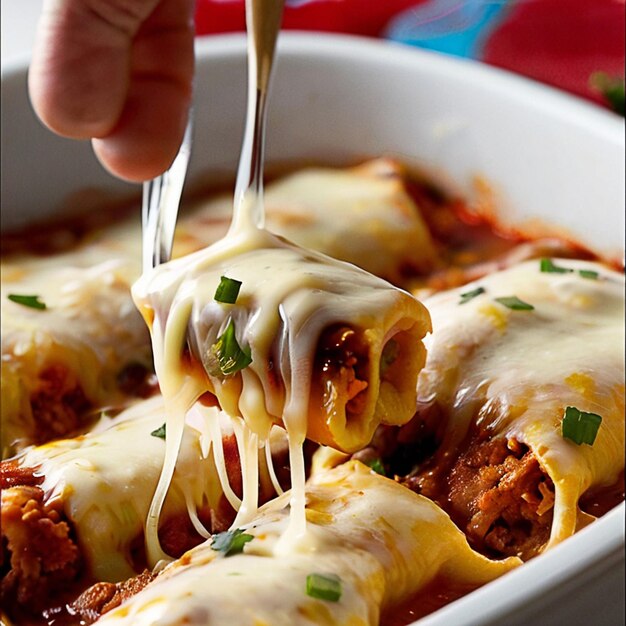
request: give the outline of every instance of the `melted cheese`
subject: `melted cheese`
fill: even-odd
[[[243,501],[228,486],[218,427],[210,426],[204,442],[211,441],[216,460],[216,472],[226,497],[238,511],[238,524],[255,514],[258,494],[258,454],[253,450],[266,441],[274,423],[287,425],[290,436],[291,465],[294,478],[294,535],[304,534],[303,488],[304,464],[301,447],[306,435],[353,450],[367,442],[378,422],[401,423],[411,416],[415,395],[413,378],[425,358],[419,341],[429,326],[426,311],[412,298],[358,270],[300,250],[264,232],[238,234],[159,273],[146,299],[162,301],[153,338],[157,371],[165,398],[169,434],[161,474],[146,521],[146,544],[150,564],[167,557],[159,547],[157,534],[159,519],[175,469],[184,432],[184,415],[208,383],[178,368],[188,324],[198,332],[193,338],[200,352],[206,353],[225,323],[224,308],[211,301],[220,270],[244,281],[245,306],[235,312],[240,341],[252,347],[254,365],[232,380],[211,379],[209,386],[229,414],[244,418],[235,425],[243,468],[244,486]],[[138,276],[137,225],[127,222],[77,250],[54,257],[46,264],[30,258],[11,263],[8,292],[37,293],[49,308],[39,312],[1,299],[9,314],[3,317],[3,394],[9,422],[21,427],[38,374],[49,362],[60,363],[76,374],[89,399],[96,405],[115,402],[114,375],[127,360],[149,359],[147,336],[128,297],[128,283]],[[363,227],[351,248],[361,252],[351,259],[366,265],[372,243],[390,242],[393,254],[377,255],[377,271],[391,276],[399,266],[429,264],[434,249],[416,208],[404,190],[397,165],[380,160],[350,171],[314,170],[279,181],[269,190],[271,223],[282,224],[283,230],[305,237],[310,244],[336,254],[345,248],[345,234],[359,224]],[[366,408],[361,419],[349,419],[341,409],[324,420],[307,421],[313,362],[320,333],[332,323],[348,323],[367,333],[370,360]],[[176,253],[189,252],[216,239],[215,222],[203,229],[209,211],[203,210],[181,219]],[[403,335],[408,355],[394,375],[401,383],[379,377],[378,365],[383,347],[391,337]],[[265,367],[275,362],[279,381],[277,388]],[[302,219],[312,211],[313,220],[302,230]],[[310,206],[304,202],[314,189],[318,194]],[[151,318],[152,301],[142,311]],[[183,307],[193,304],[189,319]],[[161,299],[162,281],[169,282]],[[322,235],[334,226],[333,237]]]
[[[149,337],[130,299],[129,286],[139,277],[141,237],[139,221],[135,217],[93,234],[73,251],[44,257],[16,256],[2,262],[2,363],[1,412],[3,457],[10,453],[12,444],[19,440],[20,448],[38,438],[30,404],[30,396],[37,386],[39,374],[52,364],[63,365],[76,378],[91,403],[97,407],[122,402],[114,378],[123,366],[135,361],[150,365]],[[300,244],[357,264],[376,274],[392,279],[398,278],[403,268],[413,267],[425,270],[432,266],[435,256],[433,245],[418,209],[404,189],[402,166],[388,159],[377,159],[355,168],[343,169],[310,168],[276,181],[266,191],[267,222],[270,230],[284,235]],[[226,233],[232,212],[232,197],[202,203],[179,218],[173,256],[182,256],[217,241]],[[38,295],[49,307],[44,313],[6,300],[9,293]],[[375,248],[383,248],[386,254],[371,254]]]
[[[285,426],[289,438],[292,479],[292,539],[304,535],[304,510],[303,506],[304,464],[301,447],[307,436],[351,451],[368,443],[378,423],[402,424],[413,415],[415,403],[415,380],[425,356],[420,340],[429,328],[429,319],[424,307],[408,294],[355,267],[301,249],[265,231],[249,227],[235,230],[214,246],[159,267],[143,277],[133,287],[134,298],[151,327],[157,375],[166,400],[178,397],[185,389],[185,400],[173,411],[174,420],[207,389],[216,395],[226,414],[243,417],[242,437],[266,440],[274,423]],[[346,324],[360,332],[368,345],[367,396],[361,414],[349,418],[345,406],[333,406],[332,413],[312,412],[311,385],[316,373],[314,367],[321,333],[336,324]],[[213,374],[212,347],[231,320],[235,325],[238,344],[251,350],[252,364],[233,377]],[[391,337],[402,343],[402,363],[392,365],[393,377],[380,375],[381,354]],[[222,275],[242,282],[236,305],[224,305],[213,300]],[[165,467],[151,515],[157,512],[176,458],[176,443],[168,444]],[[182,357],[188,339],[194,352],[203,362],[204,370],[191,369]],[[254,468],[255,455],[243,465]],[[244,517],[254,511],[246,504]]]
[[[366,412],[372,414],[369,419],[348,423],[346,417],[330,432],[331,442],[342,448],[355,449],[367,443],[378,423],[402,423],[412,415],[414,396],[400,403],[396,414],[388,410],[376,416],[377,400],[385,383],[379,375],[380,354],[389,339],[407,330],[416,344],[429,328],[428,316],[422,305],[405,293],[363,271],[312,252],[306,252],[264,231],[253,231],[231,236],[208,249],[163,265],[137,282],[133,292],[138,305],[152,325],[156,369],[164,391],[179,389],[189,373],[181,359],[188,331],[193,351],[202,358],[207,369],[211,369],[211,348],[230,320],[234,320],[238,343],[251,349],[252,363],[239,376],[222,377],[209,374],[202,383],[217,396],[223,409],[229,414],[242,416],[253,431],[264,440],[272,424],[281,422],[299,432],[302,438],[307,434],[310,390],[319,338],[324,330],[338,323],[348,325],[362,332],[368,342],[370,363],[367,381],[371,391]],[[222,275],[241,281],[242,285],[236,306],[215,302],[213,297]],[[420,363],[421,347],[411,348],[410,370],[404,373],[405,379],[412,379]]]
[[[86,397],[95,406],[105,406],[121,401],[122,395],[117,385],[116,376],[127,365],[138,362],[150,368],[151,357],[148,333],[130,298],[130,283],[139,273],[139,264],[130,258],[108,259],[116,247],[99,244],[78,252],[39,259],[29,258],[15,259],[3,264],[1,293],[2,373],[1,417],[2,423],[2,447],[5,451],[18,439],[23,445],[37,438],[37,425],[30,403],[31,394],[39,388],[41,373],[51,366],[62,366],[80,386]],[[37,295],[48,307],[44,310],[38,310],[9,301],[8,294]]]
[[[151,432],[162,426],[167,417],[163,398],[156,397],[129,408],[104,426],[85,436],[59,441],[28,449],[18,459],[23,466],[38,467],[45,480],[42,487],[50,499],[62,499],[66,516],[73,524],[83,557],[89,565],[90,572],[96,580],[119,581],[134,575],[131,557],[131,543],[143,533],[151,503],[164,462],[166,443],[159,437],[151,436]],[[221,449],[222,437],[230,431],[230,420],[216,409],[197,405],[186,416],[187,427],[182,437],[174,471],[163,503],[161,517],[163,521],[188,511],[202,534],[209,535],[199,524],[195,512],[205,505],[216,509],[223,492],[222,484],[228,485],[223,455],[214,454],[216,449]],[[157,565],[158,555],[149,555],[149,567]],[[208,446],[203,443],[202,438],[210,429],[212,433]],[[172,437],[172,426],[168,420],[166,441]],[[269,477],[264,473],[258,478],[262,483],[269,484]],[[252,491],[257,495],[259,487],[258,479]],[[283,444],[275,440],[276,447]]]
[[[403,166],[390,159],[376,159],[352,168],[305,168],[271,183],[263,193],[267,229],[306,248],[313,249],[338,259],[350,262],[374,274],[396,282],[409,267],[422,272],[433,268],[437,261],[437,254],[428,230],[413,199],[405,190]],[[197,241],[214,241],[225,234],[232,214],[232,195],[223,195],[200,204],[195,213],[180,221],[175,249],[176,256],[189,251]],[[374,254],[373,250],[385,250],[380,254]]]
[[[484,430],[523,442],[530,448],[554,483],[556,500],[550,546],[572,534],[580,517],[576,506],[580,495],[591,486],[612,484],[624,466],[624,275],[594,263],[564,259],[555,261],[555,265],[576,270],[568,273],[541,273],[538,260],[529,261],[507,270],[493,274],[464,287],[434,296],[424,301],[431,313],[434,332],[425,342],[428,350],[427,362],[418,379],[418,399],[423,403],[438,402],[450,414],[450,424],[442,448],[453,451],[473,421]],[[577,445],[561,436],[561,423],[566,406],[601,415],[603,420],[594,445]],[[533,311],[514,311],[496,302],[495,298],[514,295],[535,307]],[[485,293],[459,305],[461,295],[478,287],[484,287]],[[581,277],[579,269],[599,272],[598,280]]]
[[[283,509],[288,494],[262,508],[257,518],[244,530],[255,538],[245,545],[243,554],[225,557],[212,550],[208,542],[190,551],[180,560],[168,566],[152,584],[118,608],[103,616],[100,623],[141,625],[222,624],[289,626],[312,623],[377,625],[381,610],[408,598],[439,574],[459,583],[482,584],[520,565],[519,559],[492,561],[471,550],[464,536],[435,504],[390,480],[376,474],[358,462],[351,462],[315,478],[306,488],[307,514],[313,545],[310,551],[276,555],[275,547],[288,523],[288,513]],[[306,577],[312,573],[340,576],[342,596],[336,604],[306,596]]]

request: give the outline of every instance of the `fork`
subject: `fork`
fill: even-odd
[[[186,175],[191,149],[193,125],[193,110],[189,110],[189,116],[181,146],[171,166],[167,171],[151,180],[144,182],[142,200],[142,255],[143,273],[169,260],[171,256],[175,229],[182,191]]]
[[[250,217],[243,208],[242,198],[249,193],[260,198],[263,188],[262,178],[263,174],[266,114],[266,103],[276,43],[283,11],[284,0],[246,0],[246,19],[248,35],[248,87],[247,110],[244,138],[236,182],[233,220],[231,231],[251,217],[255,227],[264,227],[263,211],[258,202]],[[190,154],[192,130],[192,111],[190,111],[184,138],[178,153],[170,168],[163,174],[145,183],[143,187],[142,216],[143,272],[146,272],[170,259],[179,205]]]

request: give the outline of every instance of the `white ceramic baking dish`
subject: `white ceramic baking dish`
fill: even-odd
[[[334,161],[384,153],[400,156],[450,178],[471,202],[477,202],[476,176],[488,181],[504,221],[518,224],[534,219],[558,225],[581,242],[612,257],[624,257],[624,120],[567,95],[524,79],[471,62],[436,55],[405,47],[350,37],[291,33],[282,35],[271,104],[267,155],[271,161],[320,159]],[[568,541],[509,574],[420,621],[420,626],[507,624],[622,624],[624,620],[624,508],[623,504]],[[139,190],[106,175],[92,155],[88,142],[71,142],[52,135],[37,122],[28,103],[25,78],[28,59],[2,68],[2,227],[8,230],[63,207],[68,198],[85,189],[101,189],[108,198]],[[195,102],[196,126],[189,179],[234,172],[241,142],[244,114],[245,72],[245,40],[237,35],[199,40]]]

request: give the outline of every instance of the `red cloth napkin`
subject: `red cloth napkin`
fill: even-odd
[[[590,77],[596,72],[603,72],[610,76],[624,77],[625,17],[625,0],[534,0],[514,3],[509,14],[486,42],[483,54],[483,61],[525,75],[582,96],[601,102],[602,98],[593,86]]]
[[[516,72],[600,103],[609,104],[597,84],[603,79],[593,81],[592,76],[600,71],[606,78],[617,79],[617,89],[623,93],[625,30],[625,0],[507,0],[484,0],[485,4],[498,4],[504,6],[494,23],[490,23],[478,56],[484,62]],[[347,33],[375,37],[386,37],[388,25],[396,18],[410,20],[415,10],[428,8],[443,0],[287,0],[283,23],[284,29],[293,29]],[[245,30],[244,0],[196,0],[196,27],[198,35]],[[443,8],[454,5],[449,0]]]

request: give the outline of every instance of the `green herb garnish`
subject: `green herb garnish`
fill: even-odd
[[[555,265],[551,259],[547,258],[540,259],[540,271],[546,273],[570,273],[574,271],[571,269],[565,268]]]
[[[9,294],[8,297],[9,300],[18,304],[31,308],[39,310],[45,310],[47,307],[45,303],[40,300],[40,296],[36,295],[29,295]]]
[[[164,424],[150,433],[152,436],[160,438],[164,440],[165,440],[166,436],[166,425],[164,422]]]
[[[231,319],[223,333],[218,338],[211,348],[211,352],[217,361],[217,366],[222,374],[226,376],[231,375],[247,367],[252,361],[250,350],[242,349],[238,343],[235,334],[235,326],[233,320]]]
[[[525,311],[534,310],[534,306],[521,300],[516,296],[511,296],[509,297],[503,297],[495,298],[495,301],[505,306],[510,309],[515,310],[523,310]]]
[[[625,89],[625,83],[623,78],[619,77],[613,77],[604,72],[594,72],[591,76],[589,81],[592,88],[599,92],[604,98],[610,107],[618,114],[625,115],[626,104]]]
[[[563,438],[569,439],[578,445],[585,443],[592,446],[602,421],[602,416],[595,414],[581,411],[575,407],[566,407],[562,422],[562,434]]]
[[[383,476],[386,476],[386,472],[382,462],[379,458],[377,458],[365,463],[367,466],[377,473]]]
[[[588,279],[597,280],[599,277],[599,273],[596,271],[583,269],[578,271],[579,275],[584,278]]]
[[[479,287],[475,289],[461,294],[460,295],[461,300],[460,300],[459,304],[463,304],[482,294],[486,291],[483,287]]]
[[[306,592],[308,596],[332,602],[336,602],[340,600],[342,594],[341,581],[339,577],[335,575],[326,575],[314,573],[308,575],[306,581]]]
[[[555,265],[552,260],[548,258],[540,259],[540,271],[548,273],[571,273],[575,270]],[[578,270],[578,274],[582,277],[589,279],[598,279],[599,275],[598,271],[582,269]]]
[[[252,535],[245,533],[240,529],[235,529],[215,534],[211,543],[211,548],[216,551],[221,552],[226,556],[237,554],[242,552],[245,544],[254,538]]]
[[[217,302],[232,304],[236,302],[242,282],[240,281],[223,276],[221,276],[220,284],[218,286],[215,293],[214,298]]]

